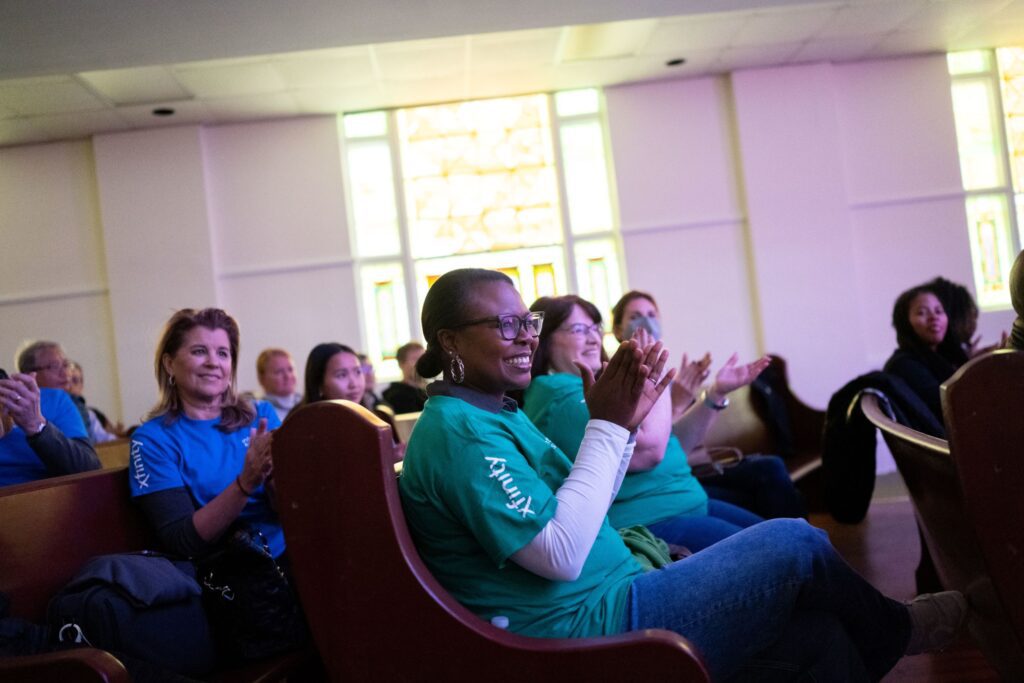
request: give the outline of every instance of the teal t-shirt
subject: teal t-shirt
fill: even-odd
[[[627,473],[608,515],[611,523],[616,529],[637,525],[648,525],[677,516],[698,516],[707,514],[707,495],[697,479],[692,474],[681,445],[673,434],[669,439],[663,460],[651,470]],[[549,438],[571,458],[575,458],[584,434],[589,412],[584,400],[582,378],[565,373],[559,373],[535,377],[524,394],[524,411],[540,431]]]
[[[507,560],[530,542],[553,516],[558,505],[554,492],[568,474],[572,464],[558,448],[534,427],[521,411],[507,408],[494,413],[453,396],[433,395],[427,402],[409,442],[399,483],[404,512],[422,558],[441,584],[460,602],[486,620],[499,615],[508,617],[510,631],[541,637],[582,637],[613,634],[623,631],[628,590],[635,576],[644,571],[606,520],[577,580],[569,582],[547,580]]]

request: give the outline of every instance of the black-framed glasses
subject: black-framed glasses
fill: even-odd
[[[600,323],[589,324],[581,323],[575,323],[570,325],[564,326],[558,329],[577,336],[585,336],[592,333],[596,333],[600,337],[603,333],[602,327]]]
[[[544,316],[543,312],[533,312],[521,318],[514,315],[494,316],[468,321],[455,326],[449,329],[458,329],[464,327],[487,323],[492,323],[498,328],[503,339],[508,340],[515,340],[519,335],[521,330],[525,328],[533,338],[539,336],[542,328]]]

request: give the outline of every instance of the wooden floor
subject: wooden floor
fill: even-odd
[[[905,497],[897,495],[889,498],[877,499],[873,502],[866,520],[858,525],[841,525],[826,514],[811,514],[811,523],[828,531],[834,545],[848,562],[885,594],[896,599],[907,600],[915,595],[914,573],[919,557],[919,541],[911,504]],[[893,670],[883,679],[883,683],[965,683],[999,681],[999,677],[980,653],[969,636],[965,636],[955,646],[942,653],[903,658]]]

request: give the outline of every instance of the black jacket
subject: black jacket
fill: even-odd
[[[827,407],[822,450],[822,465],[826,506],[836,520],[846,523],[857,523],[863,520],[871,500],[875,478],[875,429],[857,405],[852,405],[862,390],[872,388],[880,391],[888,398],[897,422],[930,435],[945,438],[943,426],[925,403],[899,376],[877,371],[860,376],[849,382],[832,396]]]

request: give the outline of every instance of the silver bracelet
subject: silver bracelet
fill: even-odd
[[[701,399],[703,404],[710,409],[717,411],[721,411],[728,407],[730,401],[728,397],[724,397],[720,404],[714,402],[710,397],[708,389],[706,387],[702,392]]]

